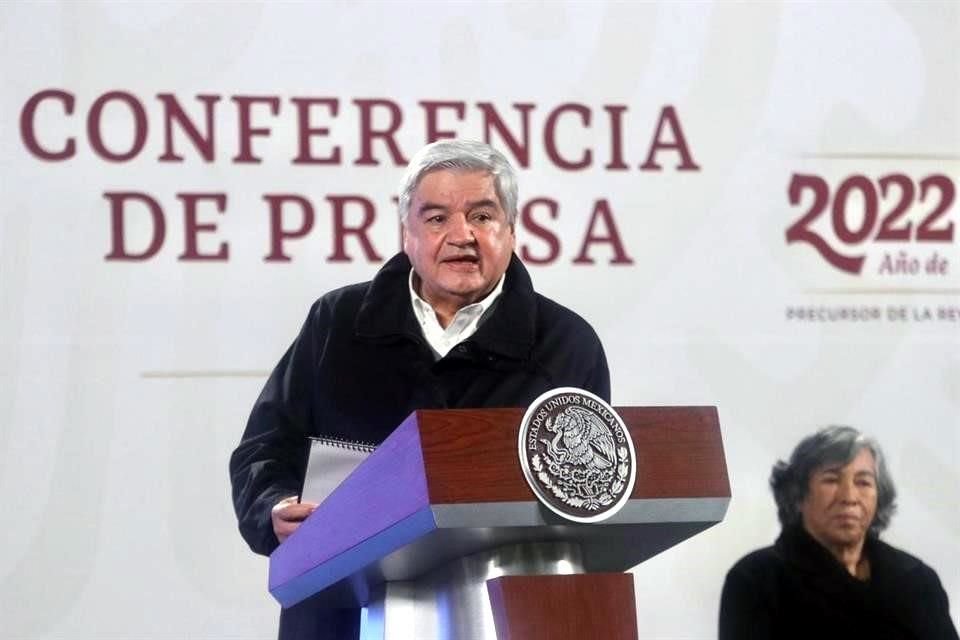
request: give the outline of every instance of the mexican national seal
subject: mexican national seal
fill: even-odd
[[[636,477],[636,457],[631,438],[620,416],[604,400],[585,390],[562,386],[544,393],[529,406],[522,421],[518,441],[519,456],[525,478],[540,502],[561,516],[573,521],[586,523],[602,521],[614,515],[629,499]]]

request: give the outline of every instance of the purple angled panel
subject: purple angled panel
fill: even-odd
[[[371,545],[370,554],[364,554],[364,543],[409,518],[429,505],[416,413],[409,416],[318,508],[271,556],[269,586],[271,593],[290,590],[285,585],[301,576],[324,574],[323,584],[311,584],[311,588],[319,590],[380,559],[385,551],[378,543]],[[350,563],[336,562],[337,557],[349,551]],[[330,563],[330,571],[314,571],[326,563]],[[401,546],[407,542],[399,538],[395,544]]]

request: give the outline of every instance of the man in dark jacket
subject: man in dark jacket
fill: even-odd
[[[404,252],[392,258],[370,282],[349,286],[326,294],[313,305],[300,333],[272,373],[254,407],[242,439],[230,461],[234,505],[242,534],[255,553],[270,554],[317,506],[297,501],[306,462],[307,436],[322,436],[350,442],[380,443],[416,408],[524,407],[544,391],[559,386],[582,387],[609,401],[610,387],[606,358],[596,333],[581,317],[535,292],[527,272],[514,254],[517,188],[514,170],[501,154],[481,142],[443,141],[428,145],[412,159],[402,184],[399,201]],[[357,611],[321,611],[307,601],[281,613],[281,640],[357,637]]]

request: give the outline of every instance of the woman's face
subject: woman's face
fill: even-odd
[[[808,493],[801,504],[802,523],[809,534],[828,548],[846,547],[862,543],[876,512],[877,504],[876,465],[872,452],[864,447],[846,466],[841,463],[824,465],[813,472],[809,480]]]

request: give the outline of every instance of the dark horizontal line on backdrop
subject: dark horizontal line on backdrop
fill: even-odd
[[[934,161],[960,161],[960,154],[936,153],[878,153],[856,152],[824,152],[822,153],[799,153],[800,157],[811,159],[834,159],[879,160],[911,160]]]
[[[940,289],[922,288],[888,288],[866,289],[861,288],[859,289],[808,289],[803,291],[804,294],[843,295],[883,295],[887,294],[900,295],[960,295],[960,289],[952,289],[944,288]]]
[[[161,379],[211,378],[264,378],[268,376],[270,372],[266,370],[182,370],[172,370],[170,371],[145,371],[140,374],[140,378]]]

